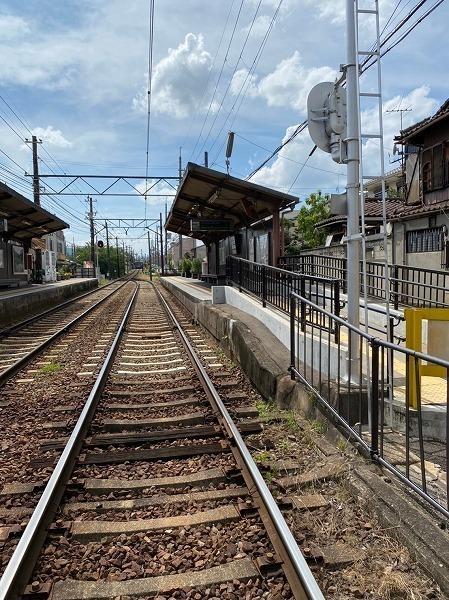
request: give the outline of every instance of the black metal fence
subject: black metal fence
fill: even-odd
[[[75,270],[74,276],[78,278],[94,278],[96,277],[94,268],[86,268],[82,267]]]
[[[427,307],[449,307],[449,271],[444,271],[393,264],[388,264],[388,270],[390,285],[390,294],[389,301],[396,309],[401,305]],[[326,256],[314,253],[289,256],[281,256],[278,263],[280,268],[307,275],[340,279],[343,293],[347,291],[347,259],[343,257]],[[367,273],[367,296],[385,301],[385,263],[366,261]],[[363,293],[363,277],[361,277],[361,290]],[[359,269],[362,276],[362,261]]]
[[[431,461],[439,460],[444,475],[449,456],[448,428],[449,391],[448,386],[449,362],[404,348],[376,338],[353,326],[303,295],[292,292],[290,302],[290,371],[292,378],[300,380],[346,433],[364,452],[390,471],[445,516],[449,518],[449,479],[438,479],[438,466],[432,470]],[[428,401],[429,395],[441,410],[439,441],[435,441],[435,432],[428,429],[436,425],[425,419],[422,399]],[[421,383],[421,368],[423,364],[439,367],[440,377]],[[316,325],[324,318],[329,324],[327,331]],[[337,339],[330,333],[338,329],[340,333]],[[436,446],[439,458],[435,459]]]
[[[253,262],[245,259],[229,256],[227,260],[227,279],[228,283],[236,286],[241,291],[247,292],[257,297],[262,303],[264,307],[268,304],[290,315],[291,292],[296,292],[308,298],[316,304],[327,308],[334,314],[340,315],[340,283],[337,279],[299,274],[271,266]],[[321,314],[319,322],[315,323],[316,326],[326,330],[334,326],[325,316]],[[338,328],[330,329],[336,340],[338,337]],[[304,319],[310,318],[307,309],[303,315]]]

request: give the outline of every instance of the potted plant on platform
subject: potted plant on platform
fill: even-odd
[[[182,262],[182,266],[183,274],[185,277],[190,277],[191,275],[192,266],[192,262],[190,258],[186,257],[185,257]]]
[[[195,278],[199,279],[202,269],[202,263],[200,259],[199,258],[195,258],[192,262],[192,277]]]

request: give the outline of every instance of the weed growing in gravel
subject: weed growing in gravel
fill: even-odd
[[[297,418],[293,412],[289,411],[290,412],[285,413],[285,421],[287,426],[292,432],[296,432],[300,430],[299,424]]]
[[[278,412],[274,404],[269,402],[261,401],[257,401],[256,404],[257,409],[262,420],[266,420],[268,421],[277,418]]]
[[[347,441],[341,438],[340,438],[337,443],[337,447],[340,452],[344,453],[347,449],[348,445]]]
[[[47,375],[51,375],[56,373],[60,371],[61,367],[62,368],[60,363],[56,362],[51,362],[43,366],[38,370],[38,374]]]
[[[268,451],[264,450],[262,450],[254,454],[254,457],[253,457],[257,464],[258,463],[262,463],[266,462],[271,459],[271,455]]]
[[[313,420],[310,422],[312,430],[316,432],[316,433],[323,434],[327,431],[327,426],[325,422],[320,420]]]

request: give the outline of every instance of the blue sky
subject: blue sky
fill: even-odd
[[[150,175],[176,176],[180,145],[183,159],[202,162],[204,149],[209,151],[209,160],[218,170],[224,170],[224,145],[229,127],[237,133],[231,167],[234,175],[245,176],[274,148],[294,126],[304,120],[308,90],[319,81],[332,80],[345,60],[344,0],[285,0],[254,72],[248,74],[279,0],[155,0],[154,69],[150,146]],[[146,79],[148,55],[148,0],[66,0],[62,3],[48,0],[3,0],[0,7],[0,93],[25,122],[25,128],[0,100],[0,114],[15,131],[0,120],[0,148],[27,171],[31,171],[31,153],[20,138],[30,135],[28,129],[43,139],[40,156],[55,172],[133,175],[145,174],[146,124]],[[448,97],[447,78],[442,72],[449,60],[446,26],[449,21],[449,4],[443,4],[383,60],[383,79],[386,161],[392,150],[392,138],[399,128],[399,114],[385,111],[400,106],[414,108],[404,115],[404,126],[430,115]],[[288,191],[313,145],[306,130],[253,180]],[[345,184],[344,167],[333,162],[327,154],[316,151],[290,191],[302,200],[312,190],[341,191]],[[84,198],[89,190],[81,183],[79,197],[44,198],[42,204],[72,224],[66,238],[81,243],[88,239]],[[144,217],[145,207],[141,197],[97,198],[97,217]],[[11,174],[23,175],[23,170],[0,154],[0,178],[30,196],[30,185]],[[410,10],[416,1],[380,0],[383,24],[397,8],[389,27]],[[164,198],[151,198],[147,210],[148,216],[157,216],[164,207]],[[361,43],[372,44],[374,30],[367,22],[360,29]],[[374,124],[374,105],[364,107],[364,122]],[[367,161],[374,161],[376,147],[366,147]],[[170,188],[165,184],[156,187],[160,194],[170,193]],[[225,63],[225,55],[234,25],[235,31]],[[368,74],[365,85],[370,87],[374,73]],[[143,242],[135,241],[136,250],[144,246]],[[41,172],[48,172],[47,164],[41,164]]]

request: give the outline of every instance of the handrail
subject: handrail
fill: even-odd
[[[358,328],[342,318],[336,315],[305,298],[295,292],[291,292],[291,296],[303,303],[307,304],[317,311],[347,328],[368,341],[392,350],[397,351],[417,359],[432,362],[449,370],[449,361],[407,348],[401,347],[386,340],[383,340],[375,336],[373,336]]]

